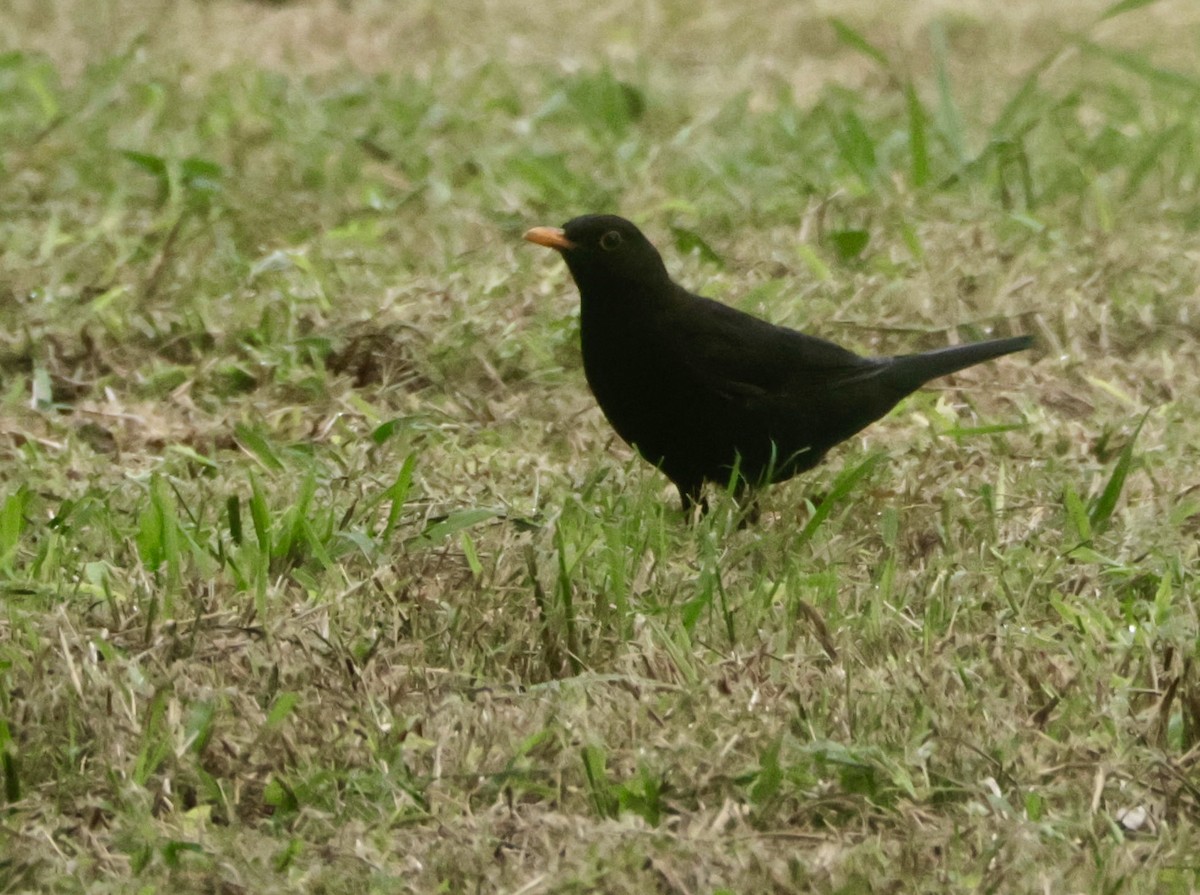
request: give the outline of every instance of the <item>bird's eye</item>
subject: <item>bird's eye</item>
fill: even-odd
[[[607,251],[611,251],[618,247],[622,242],[622,235],[617,231],[614,230],[604,233],[600,240],[600,245],[603,250]]]

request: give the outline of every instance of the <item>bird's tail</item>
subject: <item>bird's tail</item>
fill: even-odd
[[[887,372],[887,377],[908,392],[916,389],[928,381],[1004,355],[1031,348],[1035,342],[1029,335],[944,348],[924,353],[896,356]]]

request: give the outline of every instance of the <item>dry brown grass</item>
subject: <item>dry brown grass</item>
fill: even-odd
[[[1104,3],[778,2],[703,8],[681,3],[139,3],[8,0],[0,15],[11,108],[3,163],[0,380],[0,757],[4,758],[0,891],[395,892],[1190,892],[1196,889],[1200,688],[1196,675],[1198,310],[1194,54],[1200,12],[1192,2],[1161,2],[1089,28]],[[682,280],[770,317],[872,351],[900,351],[999,330],[1033,329],[1042,348],[922,392],[811,476],[771,492],[761,526],[738,531],[726,505],[694,529],[681,524],[660,478],[614,441],[582,385],[565,273],[516,239],[522,225],[559,222],[585,201],[610,201],[646,223]],[[949,76],[973,152],[1026,73],[1079,29],[1184,83],[1064,49],[1034,87],[1038,125],[1025,136],[1040,203],[1025,203],[1016,177],[989,164],[916,189],[903,162],[904,93],[877,63],[838,40],[827,18],[839,15],[889,55],[931,111],[938,102],[931,22],[945,27]],[[603,69],[633,84],[651,108],[624,139],[597,130],[563,93]],[[850,108],[871,126],[882,175],[869,185],[838,164],[823,122]],[[213,162],[221,187],[208,198],[173,168],[164,198],[121,149]],[[874,451],[888,455],[809,539],[814,503]],[[859,225],[871,233],[869,258],[840,264],[822,234]],[[721,268],[670,247],[670,225],[692,227],[720,251]],[[1129,472],[1110,517],[1095,509],[1142,417]],[[558,164],[568,182],[559,193],[529,169]],[[411,490],[390,492],[407,457],[416,463]],[[945,433],[1009,421],[1019,428],[990,435]],[[1151,173],[1126,191],[1139,159]]]

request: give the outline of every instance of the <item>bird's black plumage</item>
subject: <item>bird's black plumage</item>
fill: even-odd
[[[1033,345],[1027,336],[950,347],[926,353],[879,358],[862,357],[831,342],[776,325],[693,293],[672,281],[658,251],[632,223],[614,215],[586,215],[557,228],[539,227],[526,232],[525,239],[560,251],[581,293],[581,338],[585,374],[598,403],[618,434],[677,485],[686,509],[698,501],[705,481],[727,482],[735,468],[743,485],[755,486],[781,481],[816,465],[830,448],[886,414],[897,402],[929,380]]]

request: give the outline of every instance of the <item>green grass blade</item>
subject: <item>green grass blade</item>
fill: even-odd
[[[939,20],[930,25],[930,34],[938,96],[937,119],[940,131],[947,143],[956,164],[960,166],[967,161],[966,138],[963,122],[953,96],[949,71],[949,53],[944,26]]]
[[[283,471],[285,466],[266,437],[259,431],[243,424],[238,424],[235,428],[235,436],[240,444],[266,468],[272,471]]]
[[[1157,171],[1161,171],[1163,161],[1172,145],[1176,143],[1186,147],[1193,138],[1190,125],[1180,123],[1164,129],[1145,145],[1141,152],[1126,165],[1126,182],[1121,194],[1122,200],[1129,200],[1133,198],[1148,176]]]
[[[1186,72],[1154,65],[1145,55],[1133,51],[1115,50],[1088,40],[1081,40],[1078,47],[1086,53],[1098,57],[1141,77],[1149,83],[1171,88],[1180,89],[1193,93],[1200,91],[1200,77]]]
[[[865,188],[870,189],[876,181],[878,172],[878,162],[875,144],[860,116],[850,109],[843,110],[840,114],[829,108],[830,131],[838,147],[841,158],[862,182]]]
[[[412,484],[416,463],[417,456],[415,452],[406,457],[396,478],[392,484],[384,493],[384,498],[389,501],[389,506],[387,518],[384,528],[379,537],[380,541],[385,542],[390,538],[403,511]]]
[[[995,143],[1014,139],[1014,130],[1026,130],[1040,119],[1040,109],[1029,111],[1030,107],[1045,103],[1044,96],[1039,89],[1039,82],[1041,75],[1055,57],[1047,57],[1028,74],[1000,112],[990,130],[991,142]],[[1016,125],[1024,111],[1024,125],[1018,129]]]
[[[891,65],[885,54],[863,36],[861,32],[853,28],[841,19],[834,17],[829,20],[839,40],[847,46],[875,62],[886,71],[891,72]]]
[[[681,254],[690,254],[694,252],[702,259],[719,267],[724,267],[724,260],[699,233],[682,226],[672,225],[670,229],[677,249]]]
[[[294,692],[286,691],[279,694],[272,704],[265,720],[265,727],[270,729],[279,727],[295,710],[300,701],[300,695]]]
[[[271,536],[271,515],[266,494],[257,476],[250,470],[249,475],[251,487],[250,511],[257,542],[260,550],[266,557],[272,553]]]
[[[4,784],[4,798],[7,803],[14,803],[20,800],[22,791],[17,746],[6,719],[0,716],[0,766],[3,770]]]
[[[1100,530],[1106,527],[1111,518],[1124,487],[1133,462],[1134,446],[1148,414],[1141,419],[1129,440],[1123,448],[1105,487],[1089,512],[1089,520],[1093,529]]]
[[[1125,13],[1146,7],[1158,2],[1160,0],[1120,0],[1104,10],[1099,17],[1097,21],[1103,21]]]
[[[926,127],[926,114],[914,87],[910,81],[905,88],[908,121],[910,164],[910,177],[914,186],[918,188],[924,187],[930,180],[930,164],[928,151]]]
[[[589,744],[582,747],[581,756],[589,791],[595,810],[599,816],[607,818],[616,818],[619,811],[618,801],[607,775],[605,752],[601,747]]]
[[[12,560],[16,552],[25,524],[25,516],[29,500],[30,492],[26,486],[21,486],[5,500],[0,510],[0,567],[11,570]]]
[[[864,479],[871,473],[884,457],[883,453],[876,453],[869,456],[859,464],[851,469],[843,471],[834,482],[833,486],[825,498],[815,509],[812,517],[801,532],[796,541],[797,545],[802,544],[810,540],[835,507],[840,502]]]
[[[423,545],[432,546],[440,543],[450,536],[480,523],[503,515],[503,510],[496,508],[473,508],[455,511],[433,521],[424,529],[419,537],[418,542]]]
[[[952,437],[960,440],[973,437],[998,434],[1027,428],[1026,423],[999,423],[977,426],[955,426],[937,433],[944,436]]]
[[[1090,518],[1083,501],[1073,486],[1068,483],[1064,488],[1062,500],[1067,520],[1073,528],[1074,540],[1078,543],[1086,543],[1091,541],[1093,532]]]

